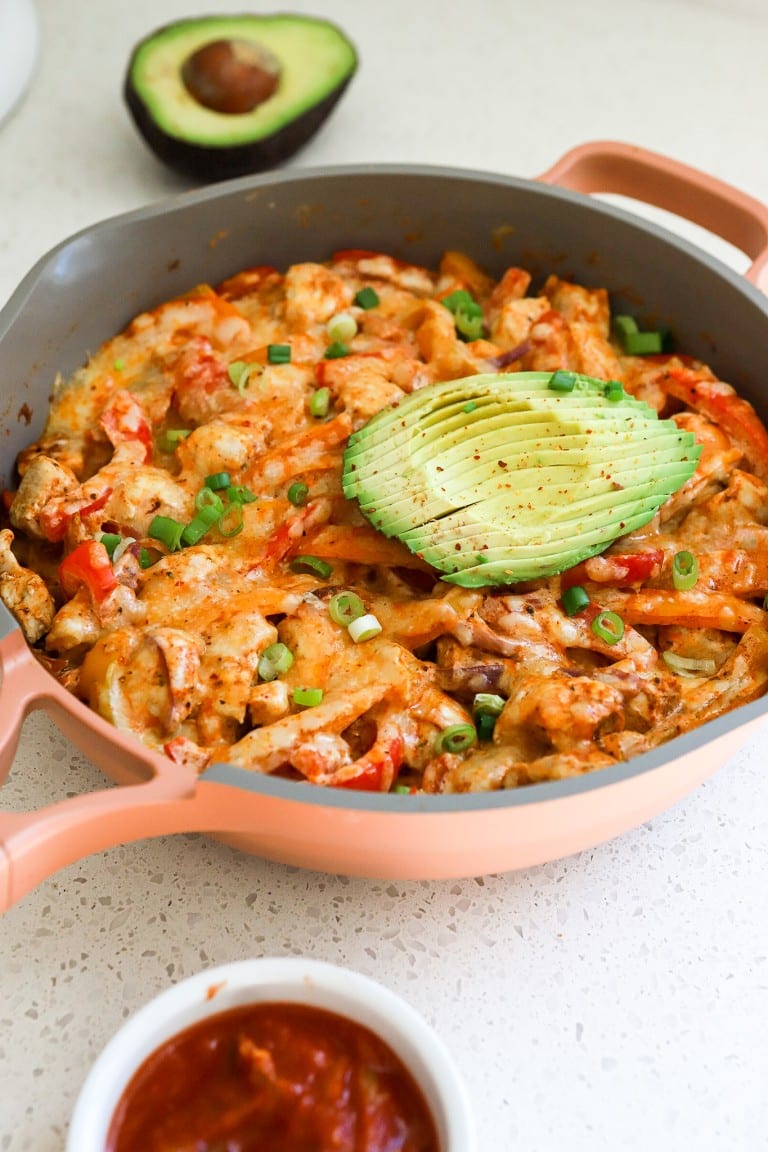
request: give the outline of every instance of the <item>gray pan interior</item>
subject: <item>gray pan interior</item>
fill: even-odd
[[[609,290],[614,308],[632,313],[646,323],[668,325],[678,347],[705,360],[768,417],[765,384],[768,343],[768,298],[721,262],[666,231],[619,209],[576,193],[512,177],[444,168],[362,166],[295,171],[227,182],[100,223],[62,243],[35,266],[0,313],[0,487],[13,482],[15,454],[41,431],[56,373],[67,374],[139,312],[204,281],[212,284],[251,264],[271,264],[281,268],[293,262],[325,259],[339,247],[383,250],[410,261],[435,265],[445,248],[464,250],[496,276],[513,263],[533,271],[534,286],[550,272]],[[490,796],[413,798],[421,809],[438,800],[469,807],[526,802],[610,783],[659,766],[672,757],[669,744],[628,763],[589,776]],[[767,711],[765,697],[674,741],[674,751],[679,754]],[[290,796],[295,785],[216,765],[205,776]],[[355,795],[355,808],[387,806],[388,797]],[[318,802],[345,805],[349,799],[319,790]]]

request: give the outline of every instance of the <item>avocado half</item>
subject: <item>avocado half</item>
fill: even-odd
[[[202,181],[220,180],[271,168],[290,158],[317,132],[340,98],[358,67],[357,49],[336,25],[318,18],[288,14],[197,17],[171,23],[151,33],[133,49],[124,81],[124,97],[138,130],[158,157],[175,170]]]
[[[508,584],[552,576],[604,550],[613,540],[648,523],[663,503],[693,475],[701,450],[693,436],[624,392],[620,384],[573,373],[521,372],[502,375],[484,374],[424,387],[378,414],[351,436],[344,458],[342,483],[345,497],[357,500],[364,515],[383,534],[396,537],[441,573],[446,581],[467,587]]]

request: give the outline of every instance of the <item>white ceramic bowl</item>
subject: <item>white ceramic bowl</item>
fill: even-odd
[[[441,1152],[477,1152],[476,1136],[466,1089],[457,1067],[439,1037],[416,1010],[388,988],[359,973],[316,960],[297,958],[265,958],[233,962],[203,971],[172,986],[140,1009],[110,1040],[91,1069],[76,1104],[68,1135],[67,1152],[104,1152],[111,1119],[125,1087],[143,1061],[166,1040],[196,1022],[244,1004],[268,1001],[287,1001],[322,1008],[354,1020],[378,1034],[402,1060],[420,1086],[436,1122]]]

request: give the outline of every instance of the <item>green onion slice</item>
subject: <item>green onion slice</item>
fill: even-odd
[[[438,735],[435,746],[438,753],[458,753],[466,750],[474,744],[477,738],[477,732],[473,724],[465,723],[458,723],[445,729]]]
[[[687,590],[694,587],[698,579],[698,561],[694,554],[689,551],[680,551],[673,556],[672,567],[672,577],[675,590]]]
[[[169,429],[164,434],[162,442],[162,448],[164,451],[171,452],[175,451],[176,447],[191,434],[191,430],[185,429]]]
[[[549,381],[548,386],[551,390],[564,393],[569,393],[573,391],[576,381],[576,377],[575,373],[559,370],[552,374]]]
[[[609,380],[606,384],[604,393],[607,400],[614,402],[620,401],[624,396],[624,389],[621,381],[615,380]]]
[[[599,613],[593,620],[590,626],[593,633],[606,644],[613,645],[619,642],[623,637],[625,628],[623,620],[616,612],[605,610]]]
[[[267,359],[270,364],[286,364],[291,362],[291,346],[288,344],[269,344],[267,347]]]
[[[243,486],[230,486],[227,491],[228,500],[232,504],[236,503],[240,504],[244,504],[256,502],[258,498],[251,490]]]
[[[490,741],[493,736],[496,724],[497,716],[486,713],[480,713],[477,717],[477,729],[478,739],[484,741]]]
[[[198,512],[206,510],[206,515],[210,514],[207,510],[216,510],[217,518],[224,512],[224,505],[219,495],[209,487],[204,487],[197,492],[195,499],[195,507]],[[212,519],[210,523],[216,522]]]
[[[332,565],[326,561],[318,557],[310,555],[298,555],[291,560],[289,566],[291,571],[295,573],[305,573],[318,576],[323,579],[329,578],[333,571]]]
[[[231,478],[229,472],[223,471],[207,476],[204,481],[204,487],[216,491],[230,488],[231,484]]]
[[[104,546],[111,561],[112,560],[116,549],[123,539],[121,535],[114,533],[103,533],[100,538],[100,541]]]
[[[230,380],[237,388],[240,394],[244,394],[252,376],[256,375],[260,375],[263,370],[263,366],[257,363],[241,361],[233,361],[228,367],[228,375]]]
[[[458,334],[467,341],[479,340],[484,335],[484,326],[482,310],[478,304],[471,308],[462,306],[457,309],[455,315],[455,327]],[[474,310],[479,309],[479,313]]]
[[[342,312],[331,317],[326,326],[326,332],[329,338],[333,342],[338,342],[347,343],[352,340],[357,333],[358,327],[356,320],[349,312]]]
[[[153,552],[143,547],[139,551],[139,564],[142,569],[149,569],[156,561],[160,557],[156,554],[151,553]]]
[[[480,307],[471,294],[467,290],[459,289],[449,294],[441,299],[440,303],[455,315],[459,308],[469,309]]]
[[[350,353],[350,348],[345,342],[335,341],[326,347],[324,355],[324,359],[333,359],[347,357]]]
[[[289,487],[287,491],[287,498],[290,503],[297,507],[304,506],[307,502],[309,490],[308,486],[302,482],[294,482]]]
[[[477,693],[473,699],[473,712],[475,716],[486,715],[496,717],[502,712],[506,703],[505,698],[497,694],[487,693]]]
[[[308,687],[310,688],[294,688],[292,696],[294,704],[304,707],[314,707],[320,704],[323,699],[323,688]]]
[[[217,525],[219,533],[226,538],[231,538],[237,536],[242,532],[244,524],[242,505],[240,502],[234,502],[225,509],[224,513],[220,518]]]
[[[259,677],[264,681],[273,681],[290,669],[294,661],[293,654],[285,644],[278,642],[267,647],[260,656],[257,667]]]
[[[574,616],[588,606],[590,602],[589,596],[585,589],[579,585],[574,585],[563,592],[561,598],[564,611],[569,616]]]
[[[182,543],[188,546],[196,545],[199,541],[220,518],[220,511],[210,505],[202,508],[194,518],[183,529],[181,536]]]
[[[354,298],[354,304],[365,310],[368,310],[375,307],[381,302],[377,292],[371,286],[365,286],[357,292]]]
[[[361,643],[369,640],[382,633],[382,626],[375,615],[371,614],[366,614],[356,618],[349,624],[348,631],[350,638],[356,643]]]
[[[620,340],[624,351],[630,355],[638,355],[657,354],[663,351],[665,333],[661,331],[640,331],[635,319],[628,315],[618,315],[613,318],[613,327]]]
[[[347,627],[355,620],[365,615],[365,606],[361,598],[353,592],[342,591],[334,595],[329,602],[328,607],[329,614],[334,623]]]
[[[325,386],[314,391],[310,397],[309,408],[311,416],[319,418],[328,415],[330,404],[330,390]]]
[[[181,545],[185,529],[184,525],[173,518],[157,514],[151,521],[148,528],[148,536],[165,544],[170,551],[176,551]]]

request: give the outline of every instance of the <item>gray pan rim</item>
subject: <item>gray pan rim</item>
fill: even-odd
[[[41,281],[66,249],[109,232],[129,229],[146,221],[215,200],[236,199],[254,190],[297,183],[372,176],[432,178],[491,184],[538,194],[582,207],[587,203],[594,212],[619,221],[637,231],[648,234],[706,266],[768,316],[768,298],[758,288],[718,258],[654,222],[643,219],[620,207],[568,189],[502,173],[446,166],[390,163],[309,167],[258,176],[248,176],[199,189],[171,195],[140,208],[113,215],[77,231],[46,252],[27,273],[0,312],[0,342]],[[673,761],[768,713],[768,694],[630,760],[577,777],[491,792],[431,795],[423,794],[380,794],[318,787],[312,784],[278,778],[225,763],[213,763],[199,775],[199,781],[225,785],[275,799],[332,808],[378,812],[445,814],[493,810],[561,800],[617,785],[665,767],[673,771]],[[0,638],[19,626],[0,604]],[[93,714],[84,703],[72,698],[77,710],[81,709],[86,723]],[[11,627],[4,626],[4,617],[13,622]]]

